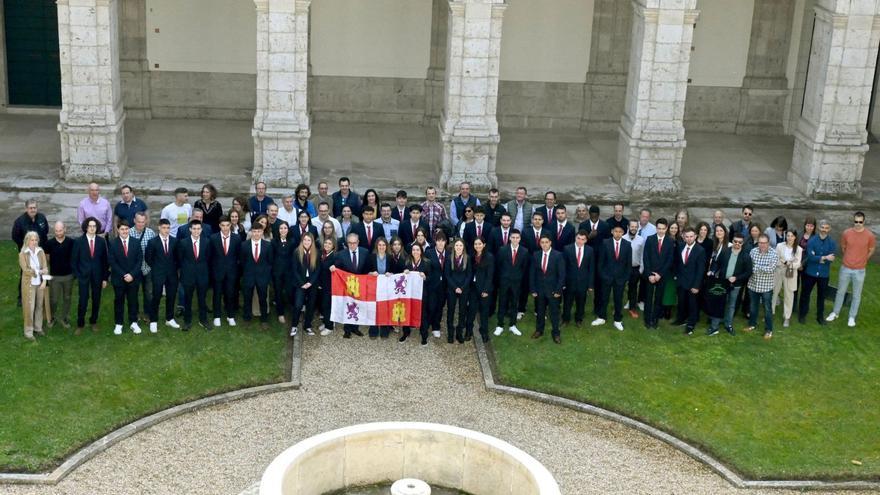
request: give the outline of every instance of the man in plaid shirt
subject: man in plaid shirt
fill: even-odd
[[[435,187],[428,187],[426,190],[426,200],[421,205],[423,213],[422,213],[429,226],[432,237],[434,232],[440,223],[447,219],[446,211],[444,206],[436,200],[437,196],[437,191]]]
[[[131,237],[140,241],[143,255],[146,260],[145,254],[146,248],[150,240],[158,236],[151,228],[147,227],[147,217],[145,212],[137,212],[134,217],[134,226],[130,231]],[[152,301],[152,280],[150,275],[151,267],[144,260],[142,263],[142,276],[143,303],[142,307],[145,312],[140,316],[144,321],[149,322],[146,308],[149,308]]]
[[[774,276],[777,266],[778,258],[775,250],[770,249],[768,236],[763,234],[759,237],[757,247],[753,248],[750,253],[753,265],[751,277],[748,282],[748,287],[750,298],[750,306],[749,326],[745,332],[751,332],[756,328],[759,303],[763,304],[764,311],[765,329],[764,338],[769,340],[772,336],[773,326],[772,301],[772,293],[774,285]]]

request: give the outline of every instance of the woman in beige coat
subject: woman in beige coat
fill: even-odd
[[[19,255],[19,263],[22,271],[21,284],[24,331],[25,338],[34,342],[34,334],[43,335],[43,318],[44,306],[48,310],[48,304],[43,300],[47,297],[46,286],[46,277],[49,272],[45,253],[39,246],[39,238],[36,232],[30,231],[25,236],[22,249]]]
[[[794,301],[794,294],[797,289],[798,281],[797,274],[801,264],[803,250],[798,243],[798,236],[796,230],[790,229],[785,232],[785,242],[777,244],[776,251],[778,262],[774,280],[773,301],[774,314],[777,305],[780,291],[783,291],[784,309],[784,318],[783,327],[789,327]]]

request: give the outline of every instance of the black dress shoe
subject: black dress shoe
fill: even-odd
[[[686,324],[686,321],[684,320],[679,320],[677,319],[672,322],[673,327],[674,326],[681,326]]]
[[[826,326],[828,322],[823,319],[819,319],[818,321],[817,319],[817,324],[821,326]]]
[[[344,339],[349,339],[351,338],[351,334],[349,332],[345,332],[343,336]]]
[[[402,343],[406,341],[408,337],[408,335],[407,334],[403,334],[398,340],[399,343]]]
[[[358,328],[354,328],[356,329],[351,330],[351,334],[353,334],[360,337],[363,337],[364,335]]]
[[[447,343],[451,344],[454,343],[455,340],[453,336],[448,336],[447,339]]]
[[[694,328],[692,327],[687,327],[685,331],[684,330],[685,335],[692,335],[694,332]]]
[[[483,343],[488,343],[490,339],[488,335],[481,335],[481,339]]]
[[[185,323],[181,326],[181,330],[184,332],[188,332],[190,330],[191,326],[191,324],[189,323]]]
[[[804,324],[806,323],[805,318],[806,317],[800,316],[799,315],[798,320],[799,324]]]
[[[207,321],[199,321],[199,326],[208,331],[212,330],[211,329],[211,328]]]
[[[427,346],[428,344],[428,340],[425,338],[424,337],[421,341],[421,346]]]
[[[532,335],[531,339],[538,339],[543,336],[543,332],[541,332],[535,331]]]
[[[561,337],[557,335],[552,337],[554,338],[553,339],[554,343],[559,344],[561,344]]]

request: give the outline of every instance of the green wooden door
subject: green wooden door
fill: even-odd
[[[57,11],[55,0],[3,0],[4,4],[9,105],[54,106],[61,106],[61,91],[58,38]]]

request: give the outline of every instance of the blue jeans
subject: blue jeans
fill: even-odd
[[[732,323],[736,308],[737,300],[742,287],[730,286],[728,290],[723,321],[726,328],[732,327]],[[718,328],[722,318],[713,318],[711,320],[711,327],[713,330]]]
[[[757,319],[759,308],[759,303],[763,305],[764,313],[765,333],[771,333],[773,329],[772,296],[772,291],[762,292],[757,292],[749,289],[750,303],[750,311],[749,326],[755,327],[757,323]]]
[[[861,295],[866,273],[866,269],[850,269],[843,266],[840,268],[837,289],[833,311],[834,313],[839,315],[843,306],[846,293],[851,280],[853,286],[851,303],[849,313],[849,318],[855,319],[858,313]]]

